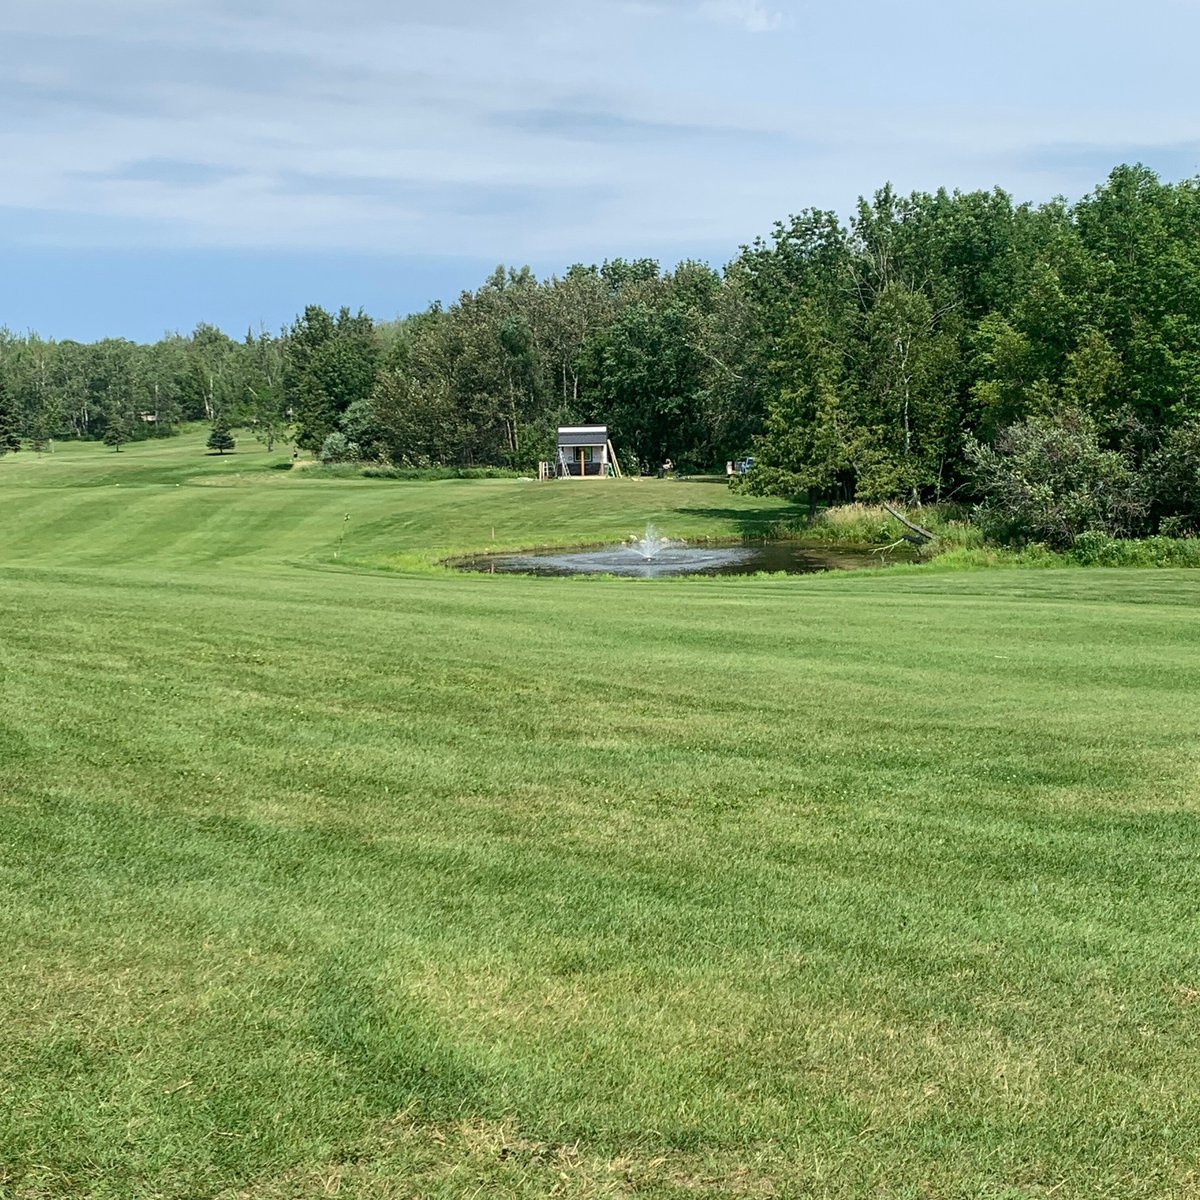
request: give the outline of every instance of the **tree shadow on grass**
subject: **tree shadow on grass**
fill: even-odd
[[[807,519],[807,506],[790,502],[786,505],[754,508],[706,507],[685,506],[678,509],[682,513],[710,520],[725,522],[735,526],[740,536],[751,538],[767,536],[781,525],[798,529],[804,525]]]
[[[340,1077],[362,1103],[377,1114],[393,1112],[418,1102],[424,1116],[445,1120],[464,1109],[485,1111],[493,1090],[488,1076],[471,1062],[466,1050],[456,1047],[448,1032],[426,1007],[393,986],[386,986],[373,977],[369,963],[355,963],[350,953],[328,956],[309,988],[309,1037],[338,1064]]]

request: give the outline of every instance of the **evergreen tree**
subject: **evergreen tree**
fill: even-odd
[[[208,450],[214,450],[222,455],[227,451],[232,451],[235,447],[235,441],[231,433],[228,421],[222,416],[218,415],[214,420],[207,444]]]
[[[0,457],[6,453],[19,451],[21,444],[16,408],[3,375],[0,375]]]
[[[120,452],[121,446],[129,440],[127,432],[122,422],[114,419],[109,422],[105,429],[102,440],[105,445],[112,447],[115,451]]]

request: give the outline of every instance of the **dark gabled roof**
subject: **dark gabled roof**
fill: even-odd
[[[603,425],[590,425],[588,426],[567,426],[559,427],[557,443],[559,447],[594,446],[604,446],[608,439],[607,427]]]

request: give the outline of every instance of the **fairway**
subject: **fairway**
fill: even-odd
[[[393,482],[286,469],[247,439],[218,458],[194,435],[114,451],[79,444],[0,458],[0,1192],[4,1200],[365,1197],[945,1197],[1005,1200],[1200,1196],[1200,931],[1198,927],[1200,576],[1182,571],[905,569],[815,576],[653,581],[462,575],[436,565],[449,553],[625,538],[651,522],[673,537],[759,534],[791,512],[783,502],[731,495],[722,482]]]

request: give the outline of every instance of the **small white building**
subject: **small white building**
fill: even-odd
[[[605,425],[588,425],[584,426],[563,426],[558,429],[556,459],[551,473],[558,478],[582,478],[589,477],[604,478],[620,476],[620,468]]]

